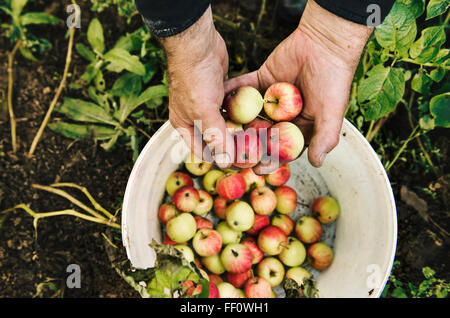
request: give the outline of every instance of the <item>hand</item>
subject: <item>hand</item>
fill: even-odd
[[[338,143],[345,110],[348,104],[350,88],[362,51],[372,31],[371,28],[345,20],[329,12],[310,0],[307,5],[305,11],[298,27],[290,36],[277,46],[259,70],[227,81],[225,87],[227,92],[241,86],[248,85],[255,87],[264,92],[272,83],[284,81],[292,83],[300,89],[303,99],[304,107],[300,115],[292,121],[301,128],[308,146],[308,159],[313,166],[320,167],[326,156]],[[278,167],[269,163],[263,167],[259,165],[254,169],[256,173],[260,173],[274,170]]]
[[[228,67],[228,55],[224,41],[214,27],[212,17],[211,8],[208,8],[201,18],[193,25],[185,31],[172,37],[161,39],[167,55],[169,78],[169,119],[172,125],[178,130],[197,157],[208,161],[212,159],[207,152],[203,152],[206,144],[218,166],[222,168],[228,168],[234,160],[234,142],[226,127],[225,122],[220,112],[221,107],[224,97],[224,82],[227,77]],[[203,142],[200,138],[203,133]]]

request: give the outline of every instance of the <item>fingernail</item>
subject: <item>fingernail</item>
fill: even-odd
[[[219,167],[220,168],[226,168],[230,165],[231,161],[230,157],[228,153],[219,153],[214,156],[214,160]]]

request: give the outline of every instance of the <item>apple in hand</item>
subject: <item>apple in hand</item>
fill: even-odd
[[[270,224],[270,221],[269,216],[265,215],[263,215],[255,214],[255,217],[253,226],[248,230],[246,232],[251,235],[257,235],[259,232],[261,230]]]
[[[220,298],[241,298],[241,295],[233,285],[227,282],[223,282],[218,285],[217,286],[219,293]]]
[[[244,291],[247,298],[271,298],[272,292],[271,286],[268,281],[264,278],[260,277],[253,277],[249,279],[248,279],[244,287]]]
[[[166,228],[167,234],[172,241],[179,243],[183,243],[189,241],[195,234],[197,230],[197,225],[195,220],[193,216],[189,213],[182,213],[168,221]]]
[[[250,277],[252,277],[252,272],[253,271],[249,270],[248,271],[240,273],[235,273],[227,272],[226,274],[226,278],[227,282],[231,283],[234,287],[239,288],[241,288]]]
[[[167,203],[165,203],[161,205],[158,211],[158,217],[161,222],[161,223],[165,225],[170,219],[178,215],[180,213],[179,212],[175,207],[173,204]]]
[[[213,227],[213,225],[211,221],[205,218],[195,215],[194,218],[196,221],[197,226],[197,230],[204,228],[212,229]]]
[[[277,255],[281,253],[283,249],[287,242],[287,237],[283,231],[279,228],[275,226],[268,226],[261,230],[258,236],[257,243],[258,247],[265,253],[269,255]]]
[[[200,198],[199,193],[193,186],[184,186],[175,191],[173,195],[172,200],[178,210],[182,212],[192,212],[196,208],[199,203]]]
[[[244,129],[254,128],[257,132],[259,137],[261,136],[261,132],[265,129],[267,131],[272,125],[273,124],[268,121],[260,118],[255,118],[254,120],[244,126]]]
[[[224,267],[228,272],[237,273],[241,273],[250,270],[251,266],[252,266],[253,256],[249,248],[243,244],[237,243],[232,243],[225,246],[220,255],[220,258]]]
[[[275,189],[274,193],[275,193],[277,201],[276,210],[280,213],[285,214],[289,214],[295,211],[297,204],[297,194],[295,190],[288,186],[284,185]]]
[[[226,208],[226,222],[233,230],[241,232],[249,230],[253,226],[255,214],[252,208],[248,203],[244,201],[236,200]]]
[[[188,245],[182,244],[178,244],[174,246],[174,248],[180,251],[183,255],[186,260],[190,263],[195,261],[195,259],[194,254],[192,250]]]
[[[312,205],[312,215],[318,219],[322,223],[327,224],[335,221],[340,213],[340,207],[337,201],[333,198],[328,196],[318,197],[320,198],[315,199]]]
[[[234,230],[224,221],[222,221],[217,225],[216,229],[222,237],[222,241],[223,245],[226,245],[232,243],[239,243],[241,239],[242,235],[242,232]]]
[[[194,237],[192,242],[194,249],[198,255],[205,257],[214,255],[219,253],[222,247],[222,239],[220,234],[216,230],[203,228],[203,229],[198,230]]]
[[[223,274],[226,270],[222,263],[219,253],[214,255],[205,257],[201,257],[201,264],[209,271],[214,274],[219,275]]]
[[[193,186],[193,181],[191,177],[187,174],[182,172],[173,172],[169,177],[166,182],[165,186],[167,191],[170,196],[172,197],[176,190],[184,186]]]
[[[227,129],[230,133],[231,135],[238,131],[242,131],[243,129],[243,128],[242,124],[238,123],[236,123],[230,120],[226,120],[225,122]]]
[[[194,214],[201,215],[207,214],[213,207],[213,200],[210,194],[204,190],[199,189],[201,190],[198,190],[199,197],[199,201],[196,207],[192,211]]]
[[[250,168],[256,166],[260,161],[262,157],[262,152],[263,150],[255,129],[250,129],[235,132],[233,136],[234,138],[236,153],[235,160],[233,164],[235,166],[242,169]]]
[[[204,175],[202,183],[203,183],[203,186],[208,193],[212,195],[216,195],[217,194],[217,190],[216,188],[217,182],[225,173],[219,170],[210,170]]]
[[[277,286],[282,283],[284,277],[285,271],[283,264],[276,258],[272,257],[267,257],[262,260],[257,266],[257,275],[266,279],[272,287]]]
[[[294,124],[290,122],[279,122],[271,127],[268,132],[267,145],[267,152],[273,159],[271,160],[277,159],[280,163],[284,163],[289,162],[295,160],[299,156],[303,149],[304,145],[304,139],[303,135],[298,127]]]
[[[217,217],[223,220],[225,219],[226,211],[226,209],[231,202],[224,199],[219,196],[215,198],[214,201],[213,205],[214,211]]]
[[[166,245],[176,245],[180,243],[174,241],[168,236],[167,231],[164,235],[164,237],[163,244]],[[182,243],[186,243],[184,242],[179,242]]]
[[[303,242],[309,244],[313,243],[319,240],[322,234],[322,227],[320,223],[314,217],[310,216],[303,216],[298,219],[295,226],[295,232],[298,239]]]
[[[248,86],[243,86],[233,91],[225,97],[224,103],[224,107],[230,119],[236,123],[246,124],[250,122],[258,116],[261,111],[263,107],[264,102],[262,97],[258,90],[252,87]]]
[[[211,274],[207,275],[209,276],[209,281],[213,283],[217,286],[219,284],[223,282],[223,280],[219,275],[215,274]]]
[[[277,187],[284,185],[289,179],[290,177],[290,168],[289,163],[285,163],[285,164],[279,167],[278,169],[271,173],[266,175],[265,177],[265,181],[270,185]]]
[[[264,255],[264,254],[258,247],[255,240],[253,238],[249,237],[248,237],[242,241],[242,245],[243,244],[249,248],[252,254],[253,258],[253,259],[252,263],[255,264],[259,263],[262,259]]]
[[[196,176],[201,176],[205,174],[211,169],[212,165],[212,163],[204,161],[195,156],[192,152],[190,154],[186,160],[185,165],[186,169],[192,174]]]
[[[303,107],[303,102],[299,90],[293,84],[286,82],[278,82],[271,85],[266,91],[264,97],[264,111],[271,119],[278,122],[285,121],[290,121],[299,115]]]
[[[297,239],[293,237],[289,237],[286,245],[283,250],[278,256],[281,261],[286,265],[290,267],[300,266],[304,261],[306,257],[306,250],[303,244]]]
[[[224,175],[217,180],[216,189],[219,196],[227,200],[233,200],[240,199],[244,194],[246,189],[246,185],[245,180],[241,174],[236,172],[231,172]]]
[[[265,178],[264,176],[256,175],[251,167],[240,171],[239,173],[243,176],[246,183],[246,192],[247,192],[254,189],[255,188],[265,186]]]
[[[310,245],[307,252],[310,263],[312,267],[318,270],[323,270],[328,268],[331,264],[333,260],[334,255],[332,250],[329,246],[322,242],[317,242],[311,245]]]
[[[277,214],[272,218],[271,223],[271,225],[279,227],[286,235],[290,235],[294,228],[294,222],[290,216],[283,214]]]
[[[270,215],[275,209],[277,205],[277,198],[274,192],[270,188],[263,186],[265,187],[259,187],[253,190],[250,195],[250,202],[253,209],[255,213],[262,215]]]
[[[303,285],[305,279],[306,279],[312,276],[311,275],[307,270],[302,267],[293,267],[286,271],[286,278],[292,279],[296,282],[299,287]]]

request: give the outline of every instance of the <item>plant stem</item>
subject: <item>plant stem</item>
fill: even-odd
[[[13,153],[17,151],[17,143],[16,126],[16,122],[13,107],[12,97],[13,93],[13,64],[15,55],[17,51],[22,43],[21,39],[16,42],[16,43],[8,57],[8,92],[7,94],[8,108],[10,120],[11,135],[12,149]]]
[[[386,116],[379,119],[374,126],[372,131],[370,135],[371,136],[367,136],[367,140],[370,142],[372,141],[375,136],[376,136],[378,132],[387,120],[389,118],[390,114]]]
[[[371,136],[372,131],[375,121],[376,120],[371,120],[370,123],[369,128],[366,135],[366,138],[370,143],[369,139],[370,134]]]
[[[63,76],[56,93],[50,105],[38,131],[33,140],[28,155],[28,157],[34,156],[33,155],[39,141],[42,136],[43,132],[47,125],[50,119],[52,113],[62,91],[65,86],[68,72],[72,57],[72,50],[74,39],[75,27],[71,27],[69,31],[70,35],[68,46],[68,48],[65,65]]]
[[[142,129],[135,124],[131,119],[127,118],[127,122],[128,122],[133,126],[141,133],[149,139],[152,137],[148,134]]]
[[[386,168],[386,171],[390,171],[389,170],[397,160],[401,154],[405,149],[408,143],[414,138],[415,138],[415,134],[419,126],[416,126],[413,130],[408,138],[406,139],[401,147],[397,152],[394,158]]]
[[[216,21],[228,26],[231,28],[235,29],[239,29],[240,26],[239,23],[235,23],[231,21],[221,17],[221,16],[214,14],[213,15],[213,19],[216,20]]]
[[[262,19],[266,12],[266,0],[262,0],[260,11],[257,20],[257,25],[256,23],[255,33],[259,30]]]

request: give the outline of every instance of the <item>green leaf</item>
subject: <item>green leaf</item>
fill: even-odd
[[[145,67],[140,61],[138,56],[132,55],[127,51],[121,48],[114,48],[109,51],[104,55],[104,59],[108,62],[110,62],[113,66],[125,69],[140,76],[145,75]]]
[[[200,294],[195,297],[197,298],[208,298],[209,296],[209,283],[206,279],[202,278],[201,277],[199,283],[200,283],[202,287],[201,292]]]
[[[429,77],[434,81],[436,82],[440,82],[444,77],[445,75],[445,71],[444,69],[439,67],[439,68],[434,69],[429,73]]]
[[[75,46],[76,51],[84,58],[90,62],[94,62],[96,59],[96,54],[85,45],[81,43],[77,43]]]
[[[103,30],[102,26],[100,22],[97,18],[93,18],[90,23],[87,31],[87,35],[88,41],[93,49],[100,53],[103,53],[105,48]]]
[[[114,83],[112,88],[107,92],[114,96],[125,96],[129,97],[132,96],[136,96],[142,91],[142,86],[141,77],[133,73],[126,73],[119,77]]]
[[[63,104],[55,109],[59,112],[65,115],[72,120],[85,122],[105,124],[117,126],[118,124],[102,107],[96,104],[79,99],[65,98]]]
[[[118,48],[123,49],[129,52],[133,49],[133,42],[129,36],[127,35],[125,36],[121,36],[119,39],[115,44],[113,48]]]
[[[450,50],[442,48],[443,49],[440,49],[433,62],[439,64],[448,64],[446,63],[450,61]]]
[[[422,272],[424,276],[426,279],[430,279],[434,277],[433,276],[437,273],[434,270],[427,266],[423,268],[422,267]],[[449,106],[450,108],[450,104],[446,104]]]
[[[408,49],[415,39],[417,33],[417,29],[414,15],[409,8],[399,2],[396,2],[382,24],[376,27],[374,34],[377,41],[383,48],[386,48],[392,51],[398,51],[403,55]]]
[[[105,81],[103,76],[103,72],[99,71],[101,72],[98,72],[94,80],[95,85],[97,90],[101,92],[103,92],[105,88]]]
[[[433,97],[430,101],[430,112],[434,118],[434,122],[436,126],[442,126],[440,127],[450,128],[450,91]]]
[[[385,67],[380,63],[367,72],[367,77],[362,80],[358,88],[358,101],[360,104],[364,104],[366,110],[364,114],[366,120],[373,120],[378,119],[388,114],[394,110],[396,106],[403,96],[405,88],[405,78],[402,70],[397,68]]]
[[[412,12],[413,13],[415,18],[416,18],[422,15],[425,9],[425,0],[396,0],[399,2],[403,4],[409,8]]]
[[[431,130],[435,128],[434,119],[429,115],[425,115],[419,119],[419,125],[421,129],[427,130]]]
[[[20,16],[20,23],[25,26],[25,25],[36,24],[50,24],[54,25],[59,23],[60,19],[52,15],[48,14],[44,12],[30,12],[24,14]]]
[[[446,11],[450,5],[450,0],[430,0],[430,1],[427,6],[427,13],[426,20],[428,20],[440,15],[446,12]]]
[[[19,45],[19,49],[23,57],[24,57],[29,60],[36,62],[39,60],[31,53],[31,52],[28,47],[20,46]]]
[[[89,84],[97,75],[100,70],[102,63],[101,61],[97,61],[99,62],[94,62],[89,64],[86,68],[85,72],[82,74],[81,79],[87,83]]]
[[[399,287],[398,287],[394,289],[391,295],[391,297],[396,298],[408,298],[403,288]]]
[[[419,39],[412,44],[409,52],[411,57],[416,61],[420,63],[426,63],[431,61],[435,58],[439,51],[443,43],[445,43],[446,38],[444,28],[443,26],[433,26],[423,30]]]
[[[28,0],[11,0],[11,5],[12,13],[13,17],[17,19],[20,15],[22,11],[26,4],[27,4]]]
[[[415,74],[411,82],[411,88],[415,91],[422,94],[425,94],[430,92],[430,88],[432,83],[432,79],[424,72],[420,71],[419,73]]]
[[[112,128],[104,126],[96,125],[89,125],[68,123],[60,121],[56,121],[48,125],[51,130],[68,138],[75,139],[88,139],[93,138],[97,140],[106,140],[112,138],[116,134],[116,130]]]

